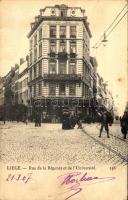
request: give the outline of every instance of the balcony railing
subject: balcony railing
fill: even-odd
[[[61,38],[66,38],[66,35],[65,34],[61,34],[60,37]]]
[[[64,60],[68,58],[68,54],[65,52],[59,52],[58,55],[58,59],[60,59]]]
[[[71,38],[76,38],[76,35],[75,34],[71,34],[70,37]]]
[[[62,80],[67,81],[80,81],[81,79],[81,74],[44,74],[44,75],[43,79],[49,81],[47,80],[51,81],[55,80],[56,81],[64,81]]]
[[[51,39],[52,38],[56,38],[56,35],[54,34],[50,34]]]
[[[76,53],[70,53],[70,57],[72,58],[76,58]]]
[[[56,55],[56,53],[54,52],[50,52],[49,55],[51,57],[55,57]]]

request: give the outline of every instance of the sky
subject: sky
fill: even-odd
[[[25,58],[29,51],[29,42],[27,36],[30,30],[30,23],[34,21],[34,17],[39,14],[39,10],[47,6],[52,6],[56,4],[65,4],[69,6],[77,6],[85,9],[85,14],[88,18],[92,35],[90,42],[90,46],[91,56],[95,56],[97,60],[98,64],[98,72],[108,84],[108,88],[112,93],[114,98],[115,104],[118,108],[119,116],[123,113],[126,104],[127,98],[127,86],[128,84],[127,75],[127,15],[122,20],[109,36],[106,46],[101,45],[97,50],[92,48],[99,39],[106,29],[110,25],[126,3],[126,0],[62,0],[0,0],[0,76],[3,76],[7,74],[11,67],[18,63],[21,57]]]

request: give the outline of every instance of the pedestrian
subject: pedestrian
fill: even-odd
[[[104,127],[106,131],[107,133],[107,138],[111,137],[109,135],[109,127],[108,126],[110,122],[110,119],[106,111],[105,110],[101,116],[101,122],[100,135],[99,136],[100,138]]]
[[[78,124],[78,129],[82,129],[81,114],[81,112],[79,112],[75,115],[76,121],[77,126]]]
[[[74,129],[75,125],[76,125],[76,121],[75,116],[73,112],[71,112],[70,115],[69,119],[70,121],[70,128],[73,129]]]
[[[66,109],[65,108],[62,112],[62,129],[67,129],[67,130],[71,128],[70,123],[70,114],[68,110]]]
[[[39,111],[35,110],[34,115],[35,127],[39,126],[38,125],[38,112]]]
[[[128,130],[128,112],[125,111],[122,117],[120,122],[121,126],[121,132],[123,133],[124,137],[125,140],[126,138],[126,137]]]
[[[37,126],[40,127],[41,127],[41,112],[42,111],[38,110],[37,115]]]

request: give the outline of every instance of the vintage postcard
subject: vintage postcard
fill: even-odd
[[[0,200],[117,200],[127,200],[128,196],[127,192],[128,134],[128,43],[127,37],[128,31],[128,2],[124,0],[15,0],[0,0]]]

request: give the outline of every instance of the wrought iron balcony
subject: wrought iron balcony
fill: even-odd
[[[51,57],[55,57],[56,55],[56,53],[54,52],[50,52],[49,55]]]
[[[43,79],[49,81],[78,81],[83,80],[81,78],[81,74],[44,74]]]
[[[51,39],[52,38],[56,38],[56,35],[54,34],[50,34]]]
[[[75,34],[71,34],[70,37],[71,38],[76,38],[76,35]]]
[[[70,57],[72,58],[76,58],[76,53],[70,53]]]
[[[58,55],[58,59],[62,59],[63,60],[68,59],[68,54],[65,52],[59,52]]]
[[[61,34],[60,37],[61,38],[66,38],[66,35],[65,34]]]

